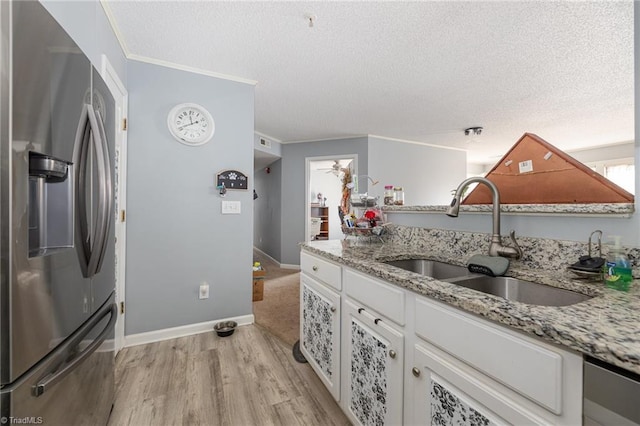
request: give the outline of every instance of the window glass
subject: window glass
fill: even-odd
[[[604,169],[604,176],[616,184],[633,194],[635,191],[635,168],[633,164],[619,164],[617,165],[607,165]]]

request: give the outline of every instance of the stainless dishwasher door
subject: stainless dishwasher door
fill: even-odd
[[[640,375],[612,366],[590,357],[586,357],[584,367],[584,426],[597,426],[595,425],[610,426],[640,426]]]

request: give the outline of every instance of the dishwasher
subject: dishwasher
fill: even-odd
[[[584,366],[584,405],[583,409],[584,421],[584,426],[640,426],[640,375],[628,371],[611,365],[605,362],[586,356]]]

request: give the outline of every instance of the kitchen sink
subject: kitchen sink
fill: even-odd
[[[590,299],[590,296],[568,290],[522,280],[510,277],[502,277],[476,276],[458,279],[454,279],[447,281],[457,285],[482,292],[502,297],[508,300],[515,301],[527,304],[547,306],[565,306],[575,304]]]
[[[422,259],[406,259],[402,260],[388,261],[384,263],[401,269],[442,280],[471,275],[467,268],[463,266],[454,265],[442,262]]]

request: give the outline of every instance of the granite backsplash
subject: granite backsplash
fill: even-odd
[[[446,258],[458,258],[464,264],[473,254],[486,254],[489,246],[491,234],[483,233],[404,226],[389,224],[386,228],[386,236],[385,240],[391,243],[407,246],[411,251],[418,252],[422,250],[431,252],[437,250]],[[565,271],[567,267],[577,262],[580,256],[589,254],[589,249],[586,237],[584,242],[515,236],[523,252],[523,257],[518,260],[511,260],[513,266],[549,271]],[[624,247],[632,264],[634,278],[640,278],[640,247]],[[591,253],[594,258],[598,254],[594,237]],[[602,257],[606,257],[608,246],[602,243]],[[510,238],[502,235],[503,244],[510,245]]]

